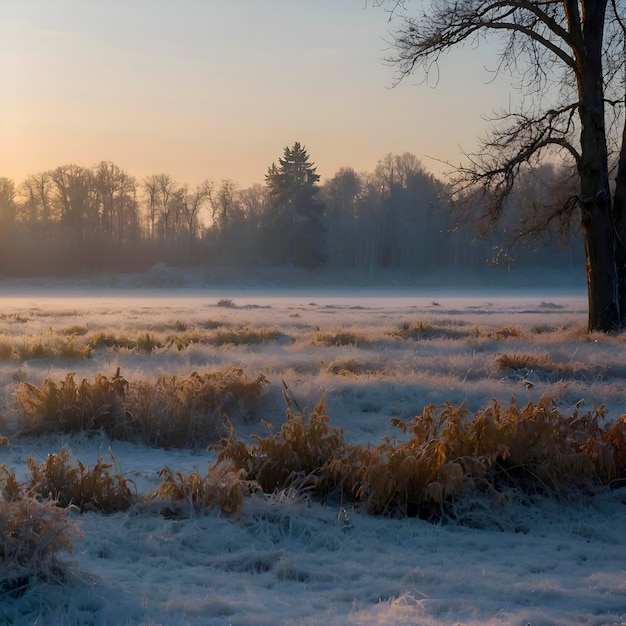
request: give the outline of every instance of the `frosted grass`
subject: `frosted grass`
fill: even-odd
[[[620,625],[626,622],[626,495],[622,488],[571,505],[537,499],[493,509],[481,503],[462,511],[468,525],[433,525],[417,519],[380,519],[334,505],[325,506],[290,491],[248,498],[240,515],[230,518],[212,512],[187,519],[166,519],[148,505],[115,515],[71,513],[84,534],[75,543],[71,571],[62,585],[39,581],[0,602],[0,621],[18,624],[359,624],[445,624]],[[179,332],[199,337],[181,349],[168,345],[147,353],[136,349],[97,348],[90,359],[35,358],[24,360],[0,359],[0,383],[6,431],[16,427],[12,396],[20,380],[40,384],[45,377],[112,375],[118,366],[126,378],[153,380],[156,375],[242,367],[250,378],[262,373],[271,381],[257,417],[279,426],[284,418],[283,379],[302,406],[311,408],[324,393],[333,425],[344,427],[348,442],[376,445],[383,436],[397,434],[389,418],[409,419],[429,403],[465,402],[473,411],[496,398],[505,404],[515,394],[520,404],[550,392],[565,411],[581,401],[587,409],[606,402],[612,419],[625,412],[626,343],[623,337],[585,336],[585,294],[425,294],[386,290],[376,295],[365,289],[268,293],[255,289],[150,289],[50,290],[32,287],[4,292],[0,334],[15,341],[82,328],[76,342],[99,330],[133,337],[147,332],[164,341]],[[10,446],[0,449],[0,461],[25,478],[27,456],[40,462],[67,443],[74,457],[89,465],[112,450],[121,468],[143,493],[157,487],[159,468],[203,472],[215,456],[204,450],[160,450],[109,440],[98,433],[25,439],[10,433]],[[253,345],[216,345],[204,341],[216,326],[279,330],[283,338]],[[558,369],[501,370],[495,359],[503,353],[541,356],[564,367]],[[405,340],[394,334],[403,325],[419,322],[439,331]],[[362,338],[353,345],[326,345],[315,338],[342,331]],[[241,438],[266,431],[258,421],[233,424]],[[235,307],[216,306],[220,299],[231,299]]]

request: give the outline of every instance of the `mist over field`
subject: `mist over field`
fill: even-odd
[[[72,538],[72,554],[60,553],[61,574],[14,579],[3,571],[1,617],[8,624],[375,624],[621,624],[626,618],[623,529],[626,521],[623,484],[560,496],[511,490],[504,499],[476,495],[447,504],[432,518],[369,514],[356,500],[321,498],[297,486],[248,495],[235,515],[216,508],[190,509],[145,499],[163,483],[158,470],[203,475],[219,451],[196,445],[173,447],[118,439],[104,428],[70,433],[25,434],[26,421],[18,406],[18,389],[41,389],[47,379],[57,388],[72,373],[76,383],[121,375],[130,386],[240,370],[248,382],[263,376],[268,380],[252,412],[233,405],[220,415],[247,446],[284,426],[288,399],[309,415],[323,398],[329,428],[341,428],[347,444],[372,449],[386,439],[404,440],[393,420],[409,422],[428,405],[463,404],[472,413],[497,401],[507,406],[514,395],[520,407],[549,395],[563,416],[606,408],[606,423],[625,413],[623,337],[585,333],[586,296],[575,279],[554,283],[531,276],[516,278],[517,289],[504,289],[502,278],[471,285],[347,285],[338,279],[330,288],[292,272],[290,282],[259,274],[251,281],[220,285],[204,277],[157,267],[150,275],[70,281],[1,282],[0,379],[4,401],[0,463],[23,484],[28,484],[30,467],[70,449],[71,461],[92,468],[100,456],[132,484],[133,505],[117,513],[63,508],[82,534]]]

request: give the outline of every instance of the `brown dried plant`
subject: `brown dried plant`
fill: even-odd
[[[182,516],[208,509],[219,507],[220,511],[225,514],[234,514],[242,508],[245,496],[257,490],[258,486],[254,481],[245,480],[242,476],[243,470],[235,472],[219,466],[208,467],[207,475],[201,476],[197,471],[186,475],[179,471],[174,472],[167,467],[163,468],[158,472],[163,481],[161,485],[148,496],[148,500],[159,500],[169,503],[162,511],[168,515]]]
[[[330,418],[325,414],[326,408],[323,400],[318,403],[309,416],[301,409],[284,384],[284,397],[287,404],[286,420],[278,433],[272,434],[270,425],[266,424],[270,433],[266,438],[255,436],[256,446],[248,446],[237,440],[233,429],[229,438],[222,440],[217,465],[229,460],[234,471],[244,470],[247,479],[256,481],[265,493],[269,493],[297,483],[301,486],[310,489],[319,495],[325,495],[337,488],[340,478],[336,470],[336,462],[345,456],[347,448],[343,438],[343,429],[329,427]]]
[[[222,372],[200,374],[195,372],[185,377],[159,377],[155,383],[141,382],[130,383],[120,374],[119,367],[113,378],[100,374],[92,380],[84,379],[77,384],[72,373],[68,373],[64,381],[58,382],[48,378],[41,387],[21,382],[16,393],[16,404],[21,417],[22,433],[31,435],[55,432],[76,432],[102,429],[109,437],[125,440],[138,440],[153,446],[204,446],[217,440],[228,430],[230,417],[237,415],[247,420],[253,415],[268,379],[261,375],[250,382],[240,368],[232,368]]]
[[[75,506],[82,511],[100,511],[106,513],[127,510],[135,499],[131,489],[132,481],[124,477],[120,471],[113,476],[110,471],[116,461],[111,452],[112,463],[106,463],[99,457],[94,467],[89,470],[80,460],[76,466],[71,465],[71,451],[64,446],[58,454],[49,454],[45,463],[37,464],[31,457],[26,460],[31,473],[31,483],[28,492],[53,501],[61,507]]]
[[[5,592],[13,590],[27,584],[31,578],[57,579],[62,578],[67,564],[60,561],[60,554],[65,553],[72,554],[72,539],[80,534],[76,525],[68,520],[66,511],[58,508],[51,502],[42,502],[30,496],[26,495],[20,498],[8,501],[0,497],[0,588]]]
[[[25,495],[24,490],[17,480],[15,472],[10,472],[4,463],[0,465],[0,471],[1,499],[7,502],[11,502],[19,500]]]
[[[438,339],[460,339],[472,336],[477,337],[476,329],[466,328],[460,323],[442,323],[436,324],[430,321],[417,320],[413,322],[403,322],[398,328],[391,331],[390,336],[405,340],[412,340],[416,341]]]
[[[464,470],[458,459],[467,456],[469,445],[468,436],[463,426],[468,410],[463,406],[455,406],[448,403],[438,413],[436,406],[430,405],[424,408],[421,414],[408,423],[396,418],[392,420],[392,424],[411,437],[408,441],[401,442],[387,438],[377,447],[370,451],[362,451],[359,460],[362,470],[356,482],[357,486],[356,495],[368,512],[386,515],[417,515],[424,509],[429,509],[434,505],[440,507],[446,499],[460,495],[464,487]]]
[[[540,355],[521,353],[500,353],[494,359],[494,363],[499,371],[515,370],[540,370],[546,373],[565,374],[573,374],[575,367],[571,364],[561,363],[554,360],[547,352]]]
[[[92,382],[84,378],[79,384],[75,381],[73,372],[68,373],[63,381],[57,382],[50,378],[46,379],[41,387],[24,382],[19,385],[16,394],[16,402],[21,415],[21,425],[23,434],[44,434],[54,432],[74,432],[94,430],[103,428],[112,433],[121,428],[126,418],[125,414],[124,403],[129,383],[122,377],[119,368],[111,379],[99,373]]]
[[[285,336],[280,331],[269,329],[253,329],[248,327],[244,327],[236,330],[221,329],[214,332],[207,337],[208,343],[218,346],[230,344],[235,345],[258,345],[278,340]]]
[[[90,345],[76,341],[76,335],[65,335],[60,337],[51,332],[38,335],[26,335],[16,338],[4,335],[0,337],[0,359],[27,361],[37,359],[53,358],[58,359],[85,359],[91,357],[92,349]]]
[[[150,445],[172,447],[205,446],[215,442],[229,430],[230,420],[236,415],[248,420],[252,417],[268,380],[262,375],[249,381],[241,368],[231,368],[225,371],[202,374],[194,372],[186,377],[159,377],[156,383],[138,383],[133,385],[127,408],[140,439]]]
[[[327,346],[363,346],[369,343],[368,339],[361,333],[347,329],[339,329],[333,332],[329,331],[317,331],[315,339],[317,343]]]
[[[387,515],[441,515],[448,502],[482,493],[502,503],[513,493],[538,493],[559,497],[567,496],[571,491],[626,475],[626,416],[601,428],[605,415],[604,407],[582,414],[576,408],[571,416],[563,414],[548,396],[520,408],[515,397],[506,407],[496,401],[472,415],[467,407],[448,404],[439,409],[433,405],[425,407],[420,415],[407,422],[396,418],[391,421],[401,432],[401,438],[386,437],[377,447],[349,446],[344,442],[342,429],[331,427],[322,401],[308,417],[284,388],[288,407],[286,421],[278,433],[255,438],[257,444],[250,446],[237,440],[233,429],[229,438],[222,441],[217,464],[230,462],[230,468],[259,483],[265,493],[289,487],[303,489],[322,497],[339,492],[342,498],[354,497],[369,513]]]

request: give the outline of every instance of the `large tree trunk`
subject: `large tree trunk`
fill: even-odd
[[[567,0],[565,4],[576,59],[581,131],[581,157],[578,164],[580,179],[580,198],[582,214],[582,227],[585,243],[589,308],[588,331],[620,331],[622,327],[620,312],[616,258],[617,237],[613,215],[609,182],[604,106],[603,74],[602,53],[606,0],[586,0],[580,14],[578,2]]]
[[[610,206],[606,206],[607,203],[592,203],[596,206],[583,206],[582,227],[585,245],[587,277],[589,314],[588,319],[588,330],[608,332],[620,330],[622,326],[620,317],[617,270],[615,260],[615,234],[613,222],[610,213]]]

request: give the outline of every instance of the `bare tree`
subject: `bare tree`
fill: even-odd
[[[136,180],[112,162],[101,161],[94,169],[94,181],[101,205],[100,213],[102,234],[111,239],[115,239],[121,244],[127,235],[131,235],[127,231],[131,231],[136,221]]]
[[[216,226],[222,238],[227,236],[232,219],[236,204],[236,184],[231,179],[223,179],[217,192],[211,185],[208,195],[212,210],[212,221]]]
[[[157,213],[158,199],[158,193],[159,183],[157,175],[150,175],[143,180],[142,185],[144,190],[147,195],[147,225],[150,239],[155,239],[155,226]]]
[[[0,234],[4,235],[15,219],[17,207],[16,202],[16,192],[14,183],[11,179],[4,177],[0,177]]]
[[[49,172],[54,192],[53,201],[57,208],[60,218],[60,223],[66,230],[66,234],[74,243],[82,243],[86,235],[92,228],[97,219],[97,215],[94,216],[93,175],[90,169],[72,164],[60,166]]]
[[[148,193],[149,199],[149,221],[151,229],[151,236],[154,237],[155,227],[155,222],[157,222],[161,228],[162,239],[166,241],[170,238],[172,205],[176,189],[176,183],[168,174],[160,173],[160,174],[149,176],[144,181],[144,189]]]
[[[25,199],[25,204],[26,214],[21,217],[32,225],[37,223],[41,223],[45,229],[48,225],[51,219],[51,203],[50,199],[51,191],[51,182],[49,173],[45,172],[28,176],[20,186],[20,193]]]
[[[181,202],[181,207],[187,230],[188,239],[187,260],[191,263],[194,243],[197,237],[199,224],[199,215],[200,211],[209,197],[214,183],[207,180],[199,185],[198,184],[192,192],[186,184],[179,190]]]
[[[418,15],[408,13],[409,2],[392,0],[391,21],[401,21],[394,34],[394,53],[390,59],[399,71],[399,79],[421,72],[425,78],[437,65],[442,54],[463,44],[478,45],[490,35],[502,37],[497,72],[511,72],[523,97],[518,109],[503,111],[494,118],[493,130],[475,154],[469,155],[468,165],[457,169],[456,192],[465,199],[487,201],[487,217],[496,221],[502,213],[505,201],[523,171],[547,158],[559,157],[575,165],[578,175],[577,193],[554,209],[554,218],[578,210],[585,247],[589,309],[588,330],[613,331],[626,327],[626,197],[626,131],[611,134],[611,130],[624,123],[624,57],[625,33],[622,3],[617,0],[435,0]],[[610,161],[619,159],[620,166],[613,194],[610,183]]]

